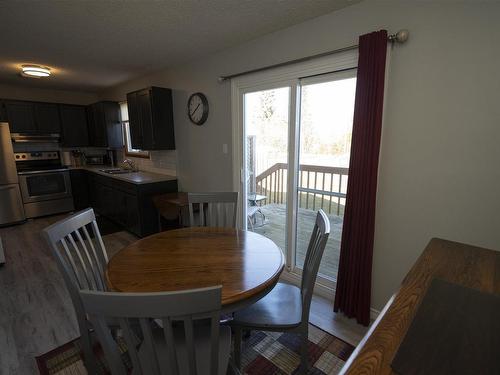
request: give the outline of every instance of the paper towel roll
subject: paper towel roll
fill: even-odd
[[[62,154],[62,161],[63,165],[68,166],[72,166],[72,159],[71,152],[67,151],[63,151]]]

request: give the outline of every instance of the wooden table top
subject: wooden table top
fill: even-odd
[[[500,295],[500,252],[476,247],[460,243],[433,238],[429,243],[424,251],[407,275],[403,281],[400,289],[390,300],[343,368],[341,374],[396,374],[392,371],[391,363],[404,337],[433,278],[438,278],[483,292]]]
[[[188,200],[187,193],[183,192],[177,192],[175,193],[169,193],[159,194],[152,197],[153,201],[157,207],[162,207],[165,205],[171,205],[181,207],[187,206],[189,204]]]
[[[118,252],[109,262],[106,275],[109,287],[113,290],[123,292],[154,292],[180,290],[218,285],[222,285],[222,307],[253,298],[273,287],[277,281],[284,267],[284,257],[280,248],[269,239],[256,233],[227,228],[192,227],[162,232],[137,241]]]

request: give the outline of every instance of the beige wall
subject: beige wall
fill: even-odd
[[[379,174],[376,231],[373,271],[373,306],[379,310],[395,290],[430,238],[435,236],[500,249],[500,167],[500,107],[498,103],[500,90],[500,48],[499,3],[436,1],[367,1],[295,26],[208,57],[118,86],[102,94],[105,99],[124,100],[126,92],[153,84],[174,88],[175,124],[179,178],[181,188],[187,190],[220,190],[232,188],[230,83],[217,83],[218,76],[354,44],[358,35],[385,27],[391,32],[407,27],[411,34],[408,43],[393,49],[390,65]],[[195,91],[201,91],[208,95],[211,111],[207,123],[200,128],[188,122],[185,109],[188,95]],[[222,154],[222,143],[229,143],[229,154]]]
[[[0,98],[14,99],[19,100],[29,100],[47,102],[65,103],[86,105],[98,101],[98,95],[94,93],[90,93],[73,91],[55,90],[34,88],[23,86],[19,86],[0,84]]]

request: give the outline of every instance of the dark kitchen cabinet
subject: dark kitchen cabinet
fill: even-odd
[[[141,230],[139,216],[138,195],[129,193],[116,189],[114,191],[114,197],[116,204],[116,209],[115,214],[112,218],[115,222],[124,227],[131,232],[138,234]]]
[[[89,121],[88,125],[89,133],[89,142],[91,146],[98,147],[119,148],[123,147],[123,138],[122,127],[120,119],[120,109],[118,103],[109,101],[103,101],[88,106],[88,117]]]
[[[77,211],[85,209],[91,206],[89,191],[88,174],[87,170],[75,169],[70,171],[71,184],[75,210]]]
[[[0,122],[7,122],[7,118],[5,106],[5,102],[4,101],[0,101]]]
[[[6,101],[5,106],[6,113],[8,122],[9,122],[11,133],[36,133],[37,131],[35,120],[33,103],[29,102],[17,101]]]
[[[34,103],[34,110],[35,120],[37,131],[38,133],[51,134],[60,133],[61,129],[60,117],[59,112],[59,105],[52,103]]]
[[[63,104],[59,106],[62,131],[62,144],[66,147],[84,147],[89,145],[89,141],[87,119],[86,107],[78,105],[67,105]]]
[[[98,174],[93,172],[89,172],[89,180],[90,203],[96,212],[138,236],[143,237],[158,232],[158,214],[152,200],[152,196],[156,194],[173,192],[177,192],[177,181],[170,181],[147,184],[138,184],[138,185]]]
[[[11,132],[16,133],[52,134],[61,132],[59,110],[58,105],[54,103],[43,103],[23,101],[5,101],[5,116],[10,125]]]
[[[175,144],[174,127],[173,116],[172,89],[156,87],[152,87],[137,91],[127,94],[127,104],[129,115],[129,123],[132,147],[137,149],[148,150],[175,150]]]

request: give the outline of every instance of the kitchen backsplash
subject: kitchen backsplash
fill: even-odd
[[[117,151],[117,160],[119,163],[127,158],[133,160],[136,164],[140,170],[147,171],[155,173],[166,174],[174,176],[177,176],[177,155],[176,151],[150,151],[150,159],[144,158],[140,158],[125,156],[123,151]]]

